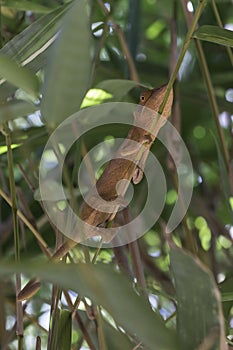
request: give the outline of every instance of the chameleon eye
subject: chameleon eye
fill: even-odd
[[[141,101],[144,101],[145,100],[145,96],[143,95],[140,97]]]

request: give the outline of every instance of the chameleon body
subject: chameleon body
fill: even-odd
[[[149,113],[149,108],[154,112],[158,112],[164,98],[167,86],[167,84],[157,89],[147,90],[141,93],[139,104],[141,107],[137,108],[134,113],[134,125],[130,130],[126,138],[112,160],[107,165],[103,173],[96,183],[95,187],[87,194],[88,202],[84,201],[80,209],[79,217],[89,225],[85,230],[84,235],[79,234],[79,229],[77,226],[77,234],[75,241],[69,240],[64,243],[58,250],[55,255],[56,258],[63,256],[66,252],[78,243],[94,236],[98,235],[98,227],[106,227],[109,221],[113,220],[119,208],[124,202],[124,195],[127,189],[127,182],[117,188],[117,184],[122,180],[132,181],[136,184],[140,182],[143,176],[143,170],[151,147],[160,129],[164,124],[170,113],[173,100],[173,92],[171,91],[163,112],[162,118],[155,118],[155,113]],[[101,233],[104,242],[110,242],[113,237],[105,236]],[[106,212],[105,209],[108,208],[108,204],[115,209],[111,212]],[[105,202],[100,201],[96,193],[97,189],[98,194]],[[137,142],[136,148],[132,141]],[[123,157],[128,156],[132,161]]]

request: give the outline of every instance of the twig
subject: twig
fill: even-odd
[[[80,329],[83,334],[83,336],[91,350],[95,350],[95,346],[93,344],[85,326],[82,321],[76,309],[77,309],[78,305],[77,304],[75,305],[76,302],[73,304],[70,297],[69,293],[67,291],[63,291],[63,293],[65,297],[73,316],[74,316],[79,325]],[[79,297],[79,302],[81,301],[81,297],[79,296],[76,300],[77,301]]]
[[[47,244],[43,239],[40,234],[34,227],[21,211],[18,208],[17,211],[17,215],[24,223],[28,228],[34,235],[40,244],[41,248],[48,258],[49,257],[51,256],[51,253],[49,252],[49,248]],[[11,208],[12,206],[12,202],[10,198],[3,192],[1,188],[0,189],[0,196],[8,203]]]
[[[36,350],[41,350],[41,339],[38,335],[37,337],[36,342]]]
[[[15,252],[15,259],[16,263],[20,263],[20,252],[19,233],[19,229],[17,211],[17,205],[16,192],[14,175],[13,162],[13,157],[12,153],[11,142],[10,130],[6,122],[2,129],[2,132],[5,138],[7,149],[8,168],[9,176],[10,192],[12,204],[11,209],[12,209],[13,223],[14,240]],[[23,335],[23,315],[22,302],[18,300],[18,294],[21,288],[21,275],[16,273],[16,312],[17,322],[16,331],[18,339],[18,350],[22,350],[23,342],[22,343]]]
[[[132,257],[132,261],[135,275],[137,280],[138,285],[141,292],[146,298],[148,298],[148,294],[146,284],[146,282],[143,269],[143,264],[140,253],[137,241],[132,241],[134,242],[129,243],[129,249]],[[127,207],[123,212],[124,218],[126,223],[130,223],[129,210]]]
[[[195,42],[198,55],[200,62],[200,64],[202,71],[208,94],[209,98],[210,104],[214,118],[220,142],[220,145],[222,150],[224,161],[227,170],[229,173],[229,159],[230,159],[228,150],[226,145],[225,140],[218,116],[219,116],[219,112],[217,103],[216,98],[214,93],[214,89],[212,83],[210,74],[204,53],[201,42],[197,39],[195,39]],[[194,21],[196,16],[197,15],[194,16],[192,24],[191,21],[191,13],[188,13],[187,8],[187,0],[181,0],[183,6],[183,10],[185,14],[188,28],[189,28],[189,32],[192,30]],[[197,22],[196,20],[195,27],[197,26]],[[203,3],[205,2],[204,0]]]
[[[199,0],[199,3],[192,22],[187,34],[185,41],[178,59],[177,63],[168,83],[166,92],[162,103],[159,109],[159,113],[162,114],[168,100],[171,91],[182,63],[185,55],[187,51],[194,32],[196,28],[197,24],[202,12],[207,0]]]
[[[223,25],[218,9],[216,4],[215,0],[212,0],[212,5],[213,11],[215,15],[215,17],[220,28],[224,28]],[[226,50],[230,60],[231,64],[233,65],[233,56],[231,48],[229,46],[225,46]]]
[[[139,79],[135,65],[129,49],[126,42],[123,32],[120,27],[115,21],[111,15],[109,11],[105,5],[102,0],[97,0],[99,5],[103,11],[108,17],[112,24],[114,29],[115,30],[117,35],[123,51],[125,55],[126,59],[128,63],[130,74],[131,79],[137,82],[139,82]]]

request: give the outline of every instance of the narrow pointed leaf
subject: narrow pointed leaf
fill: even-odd
[[[136,336],[148,349],[155,349],[155,343],[157,349],[164,350],[181,350],[174,332],[166,328],[160,316],[153,312],[145,299],[136,294],[130,282],[123,276],[112,270],[111,266],[103,264],[67,264],[40,264],[27,263],[19,265],[1,262],[0,267],[0,276],[7,276],[9,279],[9,274],[19,271],[33,275],[56,284],[65,289],[71,289],[81,294],[90,298],[97,304],[101,305],[106,309],[119,325],[132,335]]]
[[[201,40],[210,42],[214,43],[231,47],[233,47],[233,31],[232,31],[215,26],[209,25],[204,25],[200,27],[199,27],[195,33],[194,33],[193,37]]]
[[[21,100],[15,100],[6,103],[0,106],[0,123],[4,123],[5,122],[16,118],[23,117],[29,114],[34,113],[37,109],[38,111],[38,107],[37,107],[31,103]]]
[[[64,18],[61,30],[58,38],[54,45],[53,50],[51,50],[45,76],[45,83],[43,88],[42,111],[42,117],[46,120],[50,127],[54,127],[60,123],[69,116],[79,110],[82,101],[88,89],[90,83],[91,61],[91,34],[87,4],[86,0],[80,0],[73,3]]]
[[[229,216],[233,224],[233,212],[229,201],[231,196],[231,187],[225,163],[223,157],[221,149],[219,143],[219,141],[213,133],[212,135],[214,139],[217,151],[217,155],[219,166],[219,170],[222,187],[224,195],[226,200],[226,204],[229,214]]]
[[[130,80],[122,79],[109,79],[101,82],[96,86],[97,88],[102,89],[112,94],[114,98],[114,100],[118,101],[122,99],[123,97],[127,95],[128,92],[139,85],[139,84],[134,81]],[[140,86],[145,88],[146,89],[150,88],[150,86],[142,84],[140,84]]]
[[[133,88],[138,85],[136,82],[130,80],[118,79],[108,79],[110,80],[105,80],[101,82],[97,85],[97,88],[102,89],[112,94],[113,95],[115,100],[118,101],[124,96]]]
[[[200,346],[208,342],[212,346],[207,348],[213,350],[218,349],[226,350],[224,334],[224,322],[222,312],[220,294],[211,272],[197,259],[186,253],[180,249],[172,249],[170,257],[171,259],[171,267],[174,277],[178,303],[177,308],[177,324],[178,330],[184,349],[195,350]]]
[[[37,77],[32,71],[25,67],[19,66],[17,63],[6,56],[0,55],[0,77],[6,79],[7,81],[20,88],[31,95],[35,98],[37,98],[39,94],[39,81]]]
[[[104,322],[103,327],[104,325],[104,333],[106,340],[107,345],[109,349],[114,350],[122,349],[127,350],[131,350],[133,347],[133,345],[126,336],[123,332],[118,331],[107,323],[108,322]]]
[[[17,62],[26,64],[28,62],[32,62],[37,56],[41,54],[45,45],[49,46],[49,40],[54,36],[58,29],[59,21],[66,11],[69,5],[65,5],[45,15],[34,22],[24,30],[7,43],[0,51],[1,54],[6,55],[11,58],[17,60]]]
[[[61,310],[60,315],[58,327],[58,342],[59,350],[70,350],[71,348],[71,344],[72,324],[72,320],[71,313],[67,310]]]
[[[31,1],[25,0],[4,0],[1,2],[1,6],[4,6],[14,8],[18,10],[25,11],[31,11],[37,13],[46,13],[50,11],[51,11],[51,9],[47,7],[36,3]]]
[[[0,51],[0,54],[4,55],[10,58],[15,60],[19,63],[29,67],[32,71],[36,72],[40,69],[45,65],[45,59],[47,56],[48,49],[53,42],[53,38],[58,29],[59,22],[61,18],[64,14],[68,7],[67,3],[66,5],[62,6],[46,15],[45,15],[34,22],[23,31],[17,35],[3,46]],[[12,95],[16,89],[13,85],[7,82],[2,82],[0,85],[0,96],[2,100],[8,99],[6,98]]]

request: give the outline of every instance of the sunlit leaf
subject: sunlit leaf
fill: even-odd
[[[7,146],[0,146],[0,155],[5,154],[3,153],[7,153],[8,149]],[[14,149],[20,146],[19,144],[12,144],[11,147],[11,149]]]
[[[146,37],[150,40],[154,40],[162,31],[166,26],[166,22],[165,22],[161,20],[158,20],[154,22],[147,28],[146,33]]]
[[[99,104],[104,101],[111,98],[113,96],[103,90],[99,89],[90,89],[83,100],[81,107],[82,108],[94,105]]]

